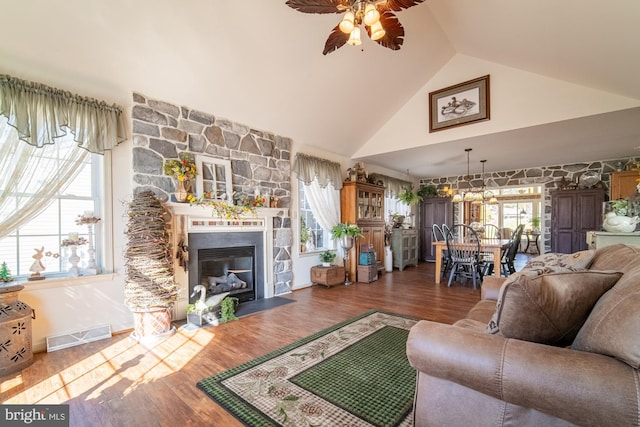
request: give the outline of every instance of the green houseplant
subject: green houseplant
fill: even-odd
[[[533,217],[531,220],[531,224],[534,230],[535,231],[539,231],[541,222],[541,218],[539,217]]]
[[[353,238],[362,237],[363,235],[359,227],[355,224],[351,224],[347,223],[340,223],[333,227],[331,231],[332,237],[334,239],[341,239],[345,237],[349,237]]]
[[[422,198],[418,193],[413,191],[413,186],[407,186],[409,187],[404,187],[403,191],[397,196],[398,199],[407,205],[411,206],[416,204],[420,202]]]
[[[1,266],[0,267],[0,282],[11,282],[13,279],[11,275],[8,267],[6,263],[7,262],[2,262]]]
[[[336,253],[333,252],[329,250],[327,250],[319,254],[320,261],[321,261],[323,266],[328,267],[329,267],[336,257]]]

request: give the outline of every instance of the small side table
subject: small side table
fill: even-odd
[[[329,287],[336,285],[344,284],[345,280],[345,268],[341,266],[332,266],[328,267],[318,266],[312,266],[311,269],[311,279],[312,283],[316,284],[320,284]]]
[[[542,233],[536,232],[525,232],[525,235],[527,239],[527,243],[525,248],[524,253],[529,253],[529,249],[532,242],[532,240],[535,245],[535,253],[540,254],[539,241],[541,234]]]

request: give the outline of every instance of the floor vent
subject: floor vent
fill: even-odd
[[[112,337],[110,325],[102,325],[90,329],[54,336],[46,338],[47,346],[47,352],[50,352],[99,340]]]

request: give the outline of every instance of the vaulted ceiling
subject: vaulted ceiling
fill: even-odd
[[[329,152],[423,177],[465,173],[466,165],[465,147],[473,147],[474,160],[487,159],[487,171],[640,155],[640,41],[640,3],[636,0],[521,0],[430,0],[397,14],[407,33],[401,51],[386,50],[365,38],[361,47],[345,46],[323,57],[324,40],[342,16],[304,14],[287,7],[284,0],[187,0],[180,2],[165,0],[3,0],[0,21],[0,72],[130,106],[133,91],[200,110],[292,138],[300,146],[314,146]],[[492,116],[490,121],[429,134],[427,112],[428,92],[490,73]]]

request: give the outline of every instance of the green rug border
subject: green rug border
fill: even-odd
[[[258,410],[252,405],[247,404],[245,400],[239,397],[232,391],[223,386],[221,382],[237,374],[276,357],[286,353],[300,346],[308,343],[349,324],[376,313],[380,313],[417,321],[421,320],[410,316],[381,310],[371,309],[356,316],[343,321],[266,354],[197,382],[196,386],[200,389],[216,403],[222,407],[239,421],[246,425],[257,426],[281,426],[277,423],[274,423],[270,417]],[[233,401],[235,405],[241,405],[247,408],[247,412],[252,414],[252,416],[240,416],[234,412],[230,405],[224,404],[220,398],[224,396]],[[205,390],[205,382],[210,389]]]

